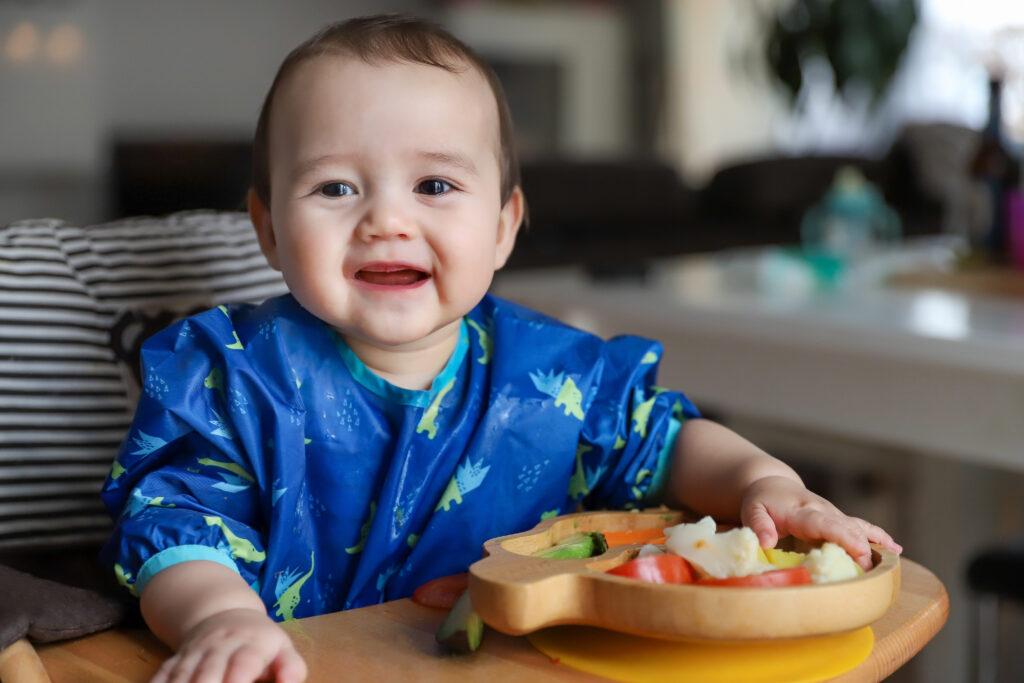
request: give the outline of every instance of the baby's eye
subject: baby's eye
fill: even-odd
[[[443,180],[437,179],[428,179],[418,184],[416,192],[428,195],[439,195],[447,193],[453,189],[451,184]]]
[[[319,193],[324,196],[333,198],[357,194],[356,193],[355,189],[347,183],[341,182],[331,182],[323,185],[319,188]]]

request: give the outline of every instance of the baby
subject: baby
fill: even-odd
[[[147,341],[142,352],[144,389],[135,418],[102,493],[118,523],[103,555],[121,583],[140,598],[142,614],[155,634],[177,651],[154,680],[301,681],[307,669],[276,622],[403,598],[430,578],[467,570],[486,539],[531,528],[543,519],[589,507],[637,508],[662,500],[752,527],[765,548],[785,534],[836,541],[869,567],[869,541],[900,549],[882,529],[845,514],[805,488],[793,470],[723,427],[703,419],[684,395],[654,385],[662,349],[657,343],[626,335],[606,342],[487,293],[494,274],[507,261],[525,212],[506,101],[494,73],[467,47],[431,23],[384,15],[329,26],[287,56],[267,96],[256,131],[250,214],[266,259],[283,274],[291,294],[254,306],[218,307],[175,324]]]

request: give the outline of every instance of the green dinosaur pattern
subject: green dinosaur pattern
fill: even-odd
[[[643,357],[640,362],[642,364],[655,364],[658,360],[658,355],[652,351],[648,351]]]
[[[420,537],[416,534],[411,533],[407,537],[406,541],[409,548],[414,548],[418,542]]]
[[[232,328],[232,335],[234,339],[234,342],[230,344],[225,344],[225,348],[233,350],[243,350],[244,348],[242,343],[238,336],[236,331]],[[222,305],[217,307],[230,321],[230,315],[226,306]]]
[[[110,473],[111,480],[117,480],[121,475],[125,473],[126,469],[121,465],[119,461],[115,459],[113,462]]]
[[[569,481],[568,496],[572,499],[583,498],[590,492],[582,462],[582,456],[586,453],[593,449],[590,445],[581,444],[577,447],[576,454],[576,466],[575,471]]]
[[[489,465],[485,466],[482,459],[476,463],[467,458],[466,462],[457,467],[455,475],[451,478],[434,511],[450,511],[452,504],[462,504],[463,496],[480,487],[490,469]]]
[[[627,443],[625,439],[618,435],[616,435],[615,441],[613,445],[613,450],[618,450],[624,447]]]
[[[128,589],[130,593],[134,596],[138,595],[132,578],[132,574],[126,572],[121,564],[115,563],[114,566],[114,571],[117,582],[122,586]]]
[[[644,492],[638,486],[648,477],[653,475],[653,471],[646,469],[640,469],[636,476],[634,484],[631,489],[634,497],[639,500],[643,498]]]
[[[422,416],[416,428],[416,433],[427,432],[427,437],[431,440],[435,438],[438,429],[437,420],[441,403],[446,394],[454,387],[455,381],[453,377],[439,392]]]
[[[574,381],[570,378],[566,378],[559,391],[554,403],[555,407],[564,406],[564,412],[566,416],[570,415],[582,421],[585,417],[582,408],[582,395]]]
[[[255,483],[255,478],[241,466],[236,463],[228,461],[220,461],[209,458],[200,458],[196,460],[200,464],[224,469],[250,482]]]
[[[204,379],[204,388],[224,391],[223,374],[220,369],[215,367],[210,372]]]
[[[204,516],[205,523],[210,526],[219,526],[228,544],[233,558],[240,559],[246,562],[261,562],[265,560],[266,556],[265,552],[257,550],[251,541],[238,536],[233,533],[219,516]]]
[[[361,527],[359,540],[356,545],[344,548],[346,553],[352,555],[361,553],[364,548],[365,544],[370,532],[372,523],[375,516],[376,508],[376,501],[371,501],[369,507],[369,513],[365,522]]]
[[[540,520],[543,521],[558,516],[560,510],[557,508],[551,510],[545,511],[540,515]]]
[[[276,608],[275,614],[284,621],[290,621],[294,619],[294,611],[300,602],[301,598],[301,590],[304,585],[312,575],[315,565],[315,552],[311,551],[310,566],[309,570],[282,592],[274,604]]]
[[[449,511],[452,503],[459,504],[463,503],[455,475],[450,480],[442,495],[440,500],[435,508],[435,512],[440,510]]]
[[[476,361],[481,364],[487,364],[492,356],[493,348],[493,341],[491,336],[487,330],[470,318],[466,318],[468,325],[478,334],[478,340],[482,350],[482,355]]]
[[[642,437],[646,437],[649,418],[657,397],[657,393],[635,407],[632,415],[632,419],[634,423],[633,431],[637,433]]]

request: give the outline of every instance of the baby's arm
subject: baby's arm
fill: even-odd
[[[141,592],[140,605],[144,619],[152,631],[177,653],[166,661],[154,678],[153,683],[183,680],[250,682],[269,675],[279,682],[298,682],[305,679],[306,667],[287,634],[269,618],[261,599],[235,571],[215,562],[198,560],[179,563],[157,573]]]
[[[780,536],[790,534],[808,540],[830,540],[842,546],[865,568],[871,567],[869,542],[879,543],[898,553],[902,550],[884,530],[861,519],[847,516],[826,500],[806,489],[798,475],[787,465],[725,427],[704,419],[692,419],[684,423],[676,442],[667,492],[670,500],[716,518],[735,519],[738,511],[740,520],[754,531],[763,547],[774,547]]]

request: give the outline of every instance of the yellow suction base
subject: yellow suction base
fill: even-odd
[[[527,636],[532,645],[546,655],[564,665],[613,680],[634,683],[674,681],[701,683],[811,683],[835,677],[856,667],[870,655],[875,638],[869,626],[851,632],[795,639],[764,641],[669,641],[638,637],[590,627],[566,626],[537,631]]]

